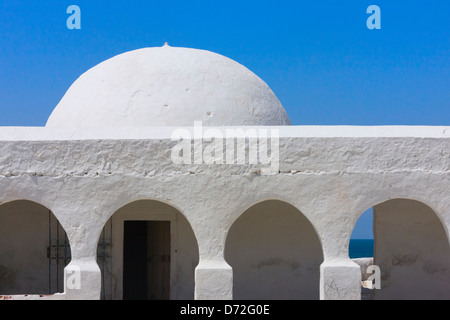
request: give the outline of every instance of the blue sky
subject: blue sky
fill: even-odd
[[[450,0],[401,1],[359,0],[275,1],[255,0],[237,1],[144,1],[24,0],[18,1],[0,0],[0,126],[43,126],[54,108],[72,83],[85,71],[103,61],[123,52],[144,47],[161,46],[167,41],[170,45],[205,49],[225,55],[245,65],[269,84],[285,107],[294,125],[450,125],[450,92],[449,88],[450,68],[450,27],[448,20]],[[81,8],[82,30],[70,30],[66,28],[67,6],[77,4]],[[381,8],[382,30],[370,30],[366,27],[367,7],[374,3]]]
[[[172,46],[199,48],[222,54],[243,64],[269,84],[286,109],[294,125],[450,125],[450,26],[448,22],[450,0],[403,1],[399,0],[328,0],[306,1],[293,0],[199,1],[150,1],[24,0],[20,1],[0,0],[0,126],[44,126],[53,109],[73,82],[83,73],[97,64],[120,53],[144,47],[161,46],[167,41]],[[371,4],[381,7],[381,30],[370,30],[366,27],[367,9]],[[66,25],[67,9],[71,4],[81,7],[81,30],[69,30]]]

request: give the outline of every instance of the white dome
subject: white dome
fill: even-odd
[[[271,89],[257,76],[239,63],[220,55],[202,50],[183,48],[165,47],[139,49],[119,55],[100,64],[86,72],[72,85],[51,115],[47,123],[47,127],[119,127],[174,126],[193,126],[195,121],[202,121],[204,126],[290,125],[291,123],[283,107]]]

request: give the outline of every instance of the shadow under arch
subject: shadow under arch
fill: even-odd
[[[33,200],[23,199],[17,199],[0,204],[0,294],[8,296],[13,295],[50,295],[64,292],[64,268],[71,262],[71,254],[70,243],[64,228],[57,218],[49,208]]]
[[[306,218],[311,225],[319,239],[321,247],[323,251],[323,245],[320,231],[311,220],[311,217],[309,217],[308,212],[304,211],[298,206],[294,204],[288,199],[282,196],[270,196],[268,197],[263,197],[260,199],[251,203],[245,205],[241,205],[235,208],[233,212],[237,213],[235,218],[231,222],[227,231],[227,237],[229,231],[234,223],[246,212],[252,208],[263,203],[271,201],[282,203],[284,203],[296,209],[300,214]]]
[[[197,239],[190,223],[181,211],[173,205],[166,202],[152,199],[140,199],[131,201],[117,209],[106,223],[99,239],[97,253],[97,262],[102,272],[102,299],[109,300],[118,300],[122,299],[135,300],[163,300],[167,299],[176,300],[194,300],[195,281],[194,277],[195,269],[199,262],[199,252]],[[161,279],[161,283],[155,284]]]
[[[404,299],[408,300],[421,299],[450,299],[450,289],[447,285],[450,281],[450,248],[447,230],[440,217],[431,206],[419,200],[399,197],[379,202],[373,208],[374,257],[373,264],[379,266],[381,271],[381,289],[372,291],[369,298],[382,300],[391,299]]]
[[[235,220],[228,233],[225,246],[225,260],[233,269],[233,295],[236,300],[309,300],[320,299],[320,266],[323,261],[323,252],[320,240],[312,224],[303,213],[289,203],[279,200],[264,200],[250,207]]]

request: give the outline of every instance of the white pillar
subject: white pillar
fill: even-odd
[[[70,264],[64,269],[64,281],[66,300],[100,300],[101,290],[101,271],[95,259],[86,261],[80,260],[72,260]]]
[[[79,228],[68,228],[67,235],[69,239],[71,248],[71,261],[64,270],[64,283],[65,295],[67,300],[100,300],[101,294],[101,271],[97,263],[97,249],[98,241],[102,228],[95,224],[95,228],[89,226],[93,225],[90,224],[85,217],[84,220],[78,222]],[[82,215],[78,215],[77,218],[82,220]]]
[[[320,268],[321,273],[320,278],[320,296],[321,300],[361,300],[361,282],[362,280],[360,267],[355,263],[349,259],[339,259],[335,260],[325,260],[322,264]]]
[[[215,258],[214,260],[201,260],[195,271],[195,300],[233,300],[233,269],[228,265],[224,259]]]

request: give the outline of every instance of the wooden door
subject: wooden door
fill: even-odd
[[[124,300],[170,300],[170,252],[171,248],[170,239],[170,222],[164,221],[126,221],[124,225],[124,231],[123,296]]]
[[[154,221],[148,223],[147,235],[148,237],[148,251],[147,255],[148,261],[147,265],[148,271],[147,270],[148,282],[148,300],[170,300],[170,252],[171,248],[170,241],[170,222],[162,221]]]

